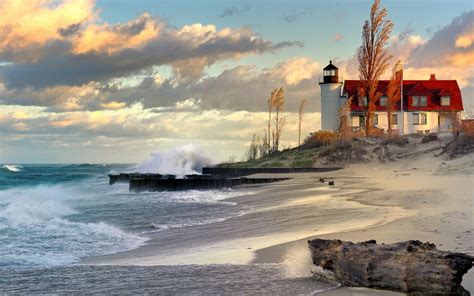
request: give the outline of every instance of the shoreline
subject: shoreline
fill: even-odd
[[[233,217],[221,222],[167,230],[156,234],[145,245],[133,250],[111,255],[100,256],[84,259],[81,264],[120,265],[132,265],[207,264],[249,264],[255,261],[258,250],[308,237],[326,235],[343,231],[355,231],[378,225],[383,225],[404,217],[415,215],[416,212],[392,205],[388,206],[366,205],[356,200],[354,194],[368,192],[375,189],[362,189],[344,188],[320,183],[319,178],[328,174],[310,173],[306,174],[283,174],[278,176],[291,176],[293,179],[277,183],[242,187],[237,190],[244,192],[255,191],[253,194],[234,197],[224,200],[228,202],[235,202],[249,209],[244,215]],[[188,243],[194,245],[192,250],[184,248]],[[338,177],[336,182],[340,185],[342,180]],[[343,221],[339,216],[346,216]],[[349,179],[348,184],[354,182]]]
[[[372,163],[357,165],[330,173],[293,174],[294,179],[272,184],[246,186],[236,189],[242,192],[251,191],[255,193],[229,198],[225,202],[235,202],[249,209],[244,215],[230,218],[222,222],[167,230],[159,233],[144,246],[127,252],[84,259],[80,264],[91,265],[123,265],[154,266],[165,265],[274,263],[309,262],[307,240],[316,237],[322,238],[348,240],[357,242],[374,239],[381,243],[389,243],[413,239],[435,243],[439,249],[474,254],[474,223],[466,223],[466,218],[471,218],[474,211],[472,203],[472,188],[473,174],[453,175],[457,164],[461,166],[474,161],[473,155],[449,163],[455,165],[450,174],[438,174],[442,160],[435,162],[429,157],[386,164]],[[389,295],[388,292],[369,289],[342,287],[321,293],[323,295]],[[474,291],[474,273],[472,269],[463,279],[463,286],[470,291]],[[336,186],[319,183],[320,176],[336,181]]]

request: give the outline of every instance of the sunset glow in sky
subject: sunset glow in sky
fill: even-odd
[[[125,163],[142,161],[152,152],[191,143],[203,146],[216,161],[226,159],[233,154],[240,158],[254,133],[263,134],[266,117],[266,102],[271,90],[282,85],[287,91],[287,102],[285,108],[288,124],[283,135],[283,146],[295,145],[297,140],[297,111],[299,102],[305,98],[309,102],[303,128],[304,135],[319,129],[319,108],[320,92],[318,81],[324,66],[332,59],[345,79],[357,79],[357,61],[354,55],[361,42],[362,24],[368,17],[371,1],[321,1],[271,1],[113,0],[1,0],[0,8],[0,163]],[[394,58],[403,60],[406,79],[426,79],[434,72],[438,79],[456,79],[461,87],[466,111],[474,111],[474,13],[472,1],[415,1],[381,1],[395,25],[388,48]]]

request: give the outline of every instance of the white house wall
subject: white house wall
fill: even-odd
[[[439,112],[404,112],[404,123],[405,127],[404,129],[404,133],[417,133],[436,132],[440,131],[438,120]],[[375,126],[386,131],[388,130],[388,120],[386,112],[373,112],[378,115],[378,124]],[[425,124],[414,124],[414,114],[426,114],[427,119]],[[401,115],[400,111],[393,114],[397,114],[397,124],[392,125],[393,130],[399,130],[402,124]],[[446,127],[441,126],[441,131],[445,131],[449,128],[447,124]]]

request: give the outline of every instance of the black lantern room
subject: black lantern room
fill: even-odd
[[[330,61],[328,66],[326,66],[323,70],[323,83],[337,83],[339,82],[338,73],[338,68],[332,64],[332,61]]]

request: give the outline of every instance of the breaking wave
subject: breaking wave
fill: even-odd
[[[179,176],[183,176],[187,174],[200,174],[202,167],[212,164],[212,160],[207,155],[203,148],[192,144],[188,144],[183,146],[175,148],[162,152],[153,153],[150,159],[136,166],[135,170],[141,173],[152,173],[171,174]]]
[[[20,165],[16,165],[8,164],[1,167],[12,172],[18,172],[22,171],[22,168],[24,168]]]
[[[145,239],[133,234],[128,233],[116,227],[103,222],[91,223],[70,220],[70,216],[79,213],[66,203],[73,193],[58,186],[52,187],[41,186],[32,188],[23,188],[0,191],[0,229],[3,233],[0,237],[0,257],[2,264],[13,268],[32,267],[48,267],[73,263],[86,256],[108,254],[114,253],[135,248],[143,244]]]

